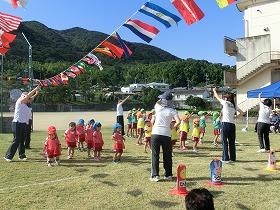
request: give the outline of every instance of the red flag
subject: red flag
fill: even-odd
[[[27,0],[10,0],[10,2],[14,8],[21,7],[25,7],[27,3]]]
[[[68,77],[75,78],[77,75],[71,71],[67,70],[69,71],[65,71],[65,73]]]
[[[68,76],[66,74],[62,73],[60,73],[61,80],[64,85],[67,85],[68,83]]]
[[[204,13],[202,11],[194,1],[195,0],[172,0],[172,3],[176,8],[182,16],[188,25],[190,25],[200,20],[204,17]]]
[[[75,74],[76,74],[76,76],[80,75],[80,74],[84,72],[82,71],[78,68],[78,67],[73,65],[74,66],[72,66],[68,69]]]
[[[17,29],[20,24],[22,19],[20,17],[14,16],[0,12],[0,29],[4,30],[6,32],[11,32],[9,31],[17,30]]]
[[[17,36],[9,33],[7,33],[5,32],[0,30],[0,47],[9,48],[10,48],[9,44],[14,41],[14,40],[16,37]]]
[[[107,41],[105,41],[100,44],[106,48],[108,48],[108,50],[116,56],[116,57],[121,58],[124,52],[123,49]]]
[[[100,53],[106,55],[115,59],[116,58],[115,54],[112,53],[107,47],[103,48],[97,47],[99,48],[95,48],[94,51],[95,52]]]
[[[5,55],[7,53],[8,49],[3,47],[0,47],[0,55]]]

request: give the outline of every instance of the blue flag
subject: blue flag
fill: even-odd
[[[173,14],[161,7],[155,4],[148,2],[144,4],[139,11],[140,12],[154,18],[163,24],[168,28],[171,27],[172,24],[177,24],[181,19],[177,16]]]
[[[131,57],[132,52],[131,51],[125,43],[121,38],[117,32],[115,32],[116,38],[118,41],[120,45],[124,51],[125,56],[127,59],[130,55]]]

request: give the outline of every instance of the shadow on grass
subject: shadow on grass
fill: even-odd
[[[169,208],[180,205],[179,203],[173,202],[164,201],[156,200],[152,200],[154,201],[150,201],[150,204],[159,208],[160,208],[164,209]]]
[[[223,192],[225,191],[210,191],[214,198],[216,198],[225,193]]]
[[[67,163],[63,162],[65,163],[61,163],[60,166],[65,167],[73,168],[76,167],[105,167],[108,165],[102,164],[103,165],[99,164],[97,165],[91,164],[79,164]]]
[[[75,170],[75,171],[83,173],[81,172],[85,172],[90,171],[88,169],[84,168],[78,168],[73,170]]]
[[[235,206],[239,209],[246,210],[250,210],[250,208],[249,208],[243,204],[239,203],[236,203]]]
[[[117,187],[118,185],[112,182],[108,181],[99,181],[102,183],[112,187]]]
[[[143,164],[150,164],[151,162],[150,157],[142,156],[132,157],[134,156],[124,156],[123,159],[124,162],[131,163],[133,165],[137,166]]]
[[[260,163],[267,162],[267,160],[238,160],[235,162],[240,163]]]
[[[129,191],[126,193],[134,197],[137,197],[141,195],[142,194],[144,193],[140,190],[138,189],[134,189],[136,190]]]
[[[96,179],[94,178],[105,178],[109,176],[110,175],[105,173],[102,173],[98,174],[94,174],[89,177]]]
[[[251,171],[256,171],[260,169],[252,168],[243,168],[244,170]]]

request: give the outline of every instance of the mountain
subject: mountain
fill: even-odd
[[[8,53],[7,58],[19,61],[27,60],[28,54],[28,46],[21,33],[23,32],[28,39],[32,46],[33,56],[33,61],[46,62],[56,62],[61,61],[74,63],[79,60],[89,52],[109,35],[100,32],[92,31],[77,27],[65,30],[58,30],[52,29],[36,21],[29,21],[27,22],[23,22],[15,33],[17,37],[13,44],[11,49]],[[133,54],[130,58],[118,60],[118,63],[126,62],[135,63],[155,63],[174,60],[180,60],[177,57],[165,51],[153,46],[139,43],[128,43],[129,48],[132,50]],[[111,64],[115,62],[110,58],[99,54],[99,56],[103,63]]]

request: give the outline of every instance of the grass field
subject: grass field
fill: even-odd
[[[13,162],[9,163],[1,159],[0,184],[0,209],[184,209],[183,198],[169,195],[169,191],[175,186],[175,181],[153,183],[149,181],[150,167],[150,155],[143,152],[143,147],[135,146],[135,139],[127,138],[126,145],[127,149],[124,154],[122,164],[112,164],[112,143],[110,139],[111,129],[103,127],[103,134],[105,141],[105,149],[103,153],[104,160],[100,162],[94,162],[86,158],[86,152],[77,151],[73,160],[66,160],[66,149],[63,149],[61,165],[54,167],[48,167],[42,155],[42,144],[46,136],[46,132],[33,132],[31,142],[32,150],[27,150],[28,162],[19,162],[16,155]],[[251,131],[243,134],[239,125],[236,139],[243,145],[237,145],[237,163],[224,165],[222,172],[222,177],[225,185],[221,187],[208,186],[207,182],[209,178],[209,163],[215,157],[221,155],[221,145],[216,151],[211,144],[212,136],[212,126],[208,125],[206,137],[206,143],[200,146],[198,154],[187,152],[181,152],[176,148],[173,167],[175,176],[177,164],[181,162],[187,164],[187,185],[189,189],[204,187],[210,190],[214,196],[216,209],[280,209],[280,181],[280,172],[269,172],[265,170],[267,163],[268,154],[257,154],[258,146],[256,134]],[[11,139],[12,134],[0,134],[1,143],[0,148],[0,154],[4,155]],[[279,148],[280,135],[271,134],[271,140],[272,148]],[[59,136],[63,136],[63,131],[59,131]],[[163,173],[162,163],[160,164],[161,173]]]

